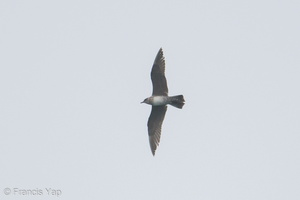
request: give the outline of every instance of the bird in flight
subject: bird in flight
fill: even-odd
[[[162,124],[167,110],[167,103],[177,108],[181,109],[184,105],[185,101],[183,95],[172,96],[168,96],[168,90],[167,83],[165,75],[165,57],[164,59],[162,48],[160,48],[155,59],[152,69],[151,73],[151,77],[153,89],[152,96],[148,97],[142,102],[153,106],[147,123],[150,146],[153,156],[155,155],[155,152],[160,141]]]

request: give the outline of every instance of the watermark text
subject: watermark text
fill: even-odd
[[[18,188],[16,187],[12,188],[8,188],[8,187],[3,189],[3,193],[6,195],[23,196],[51,196],[60,197],[62,194],[62,190],[48,187],[50,188],[34,188],[30,189],[26,188]]]

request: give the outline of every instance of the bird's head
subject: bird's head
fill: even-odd
[[[147,99],[143,99],[145,100],[140,103],[143,103],[150,104],[150,102],[149,98],[145,98]]]

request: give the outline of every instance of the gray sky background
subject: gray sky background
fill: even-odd
[[[1,0],[0,5],[0,153],[1,157],[0,174],[0,199],[58,199],[46,194],[40,196],[4,195],[3,188],[36,189],[52,188],[63,190],[59,199],[174,199],[235,200],[300,199],[300,125],[300,92],[300,5],[299,1],[256,0],[248,1],[231,0],[227,1],[214,0],[192,1],[74,1],[68,0],[36,1],[15,1]],[[163,126],[161,142],[154,158],[151,154],[146,127],[151,107],[139,103],[152,94],[150,71],[156,54],[161,46],[166,58],[166,73],[170,95],[184,94],[187,105],[181,110],[169,106]]]

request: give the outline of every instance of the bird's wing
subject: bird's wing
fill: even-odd
[[[148,120],[148,131],[149,139],[151,150],[153,155],[155,155],[155,151],[158,145],[159,145],[161,134],[161,129],[165,114],[167,110],[167,106],[152,106],[152,110]]]
[[[161,47],[155,59],[152,69],[151,74],[151,78],[153,87],[153,91],[152,95],[160,95],[167,96],[168,94],[168,90],[167,83],[165,75],[165,62],[162,49]]]

